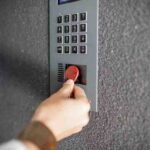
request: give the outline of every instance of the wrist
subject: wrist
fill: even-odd
[[[41,122],[37,121],[34,121],[32,122],[26,126],[24,130],[19,134],[18,138],[22,141],[24,141],[26,146],[30,148],[29,150],[31,149],[32,150],[50,150],[48,149],[52,148],[52,150],[55,150],[56,148],[56,140],[52,132]]]
[[[45,125],[52,133],[54,136],[57,142],[61,140],[63,136],[62,136],[58,133],[60,133],[59,129],[60,131],[60,128],[58,128],[56,122],[54,121],[52,121],[49,119],[50,120],[46,119],[44,120],[43,118],[45,117],[41,118],[43,119],[37,118],[33,118],[32,121],[35,122],[33,121],[38,121]]]
[[[58,127],[56,131],[55,127],[56,129],[56,124],[54,120],[52,121],[49,119],[45,118],[45,116],[40,115],[43,113],[39,113],[34,116],[33,117],[31,121],[34,122],[40,122],[46,126],[53,134],[56,140],[56,141],[60,141],[60,139],[57,132],[58,132]]]

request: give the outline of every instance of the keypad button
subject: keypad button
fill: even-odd
[[[62,40],[62,36],[58,36],[60,37],[57,37],[57,43],[62,43],[63,41]]]
[[[57,29],[57,33],[62,33],[62,26],[58,26]]]
[[[64,39],[64,43],[69,43],[70,39],[70,37],[69,36],[65,36]]]
[[[80,21],[84,21],[87,20],[87,14],[85,13],[80,13]]]
[[[70,21],[70,16],[69,15],[65,15],[64,18],[64,22],[67,23]]]
[[[64,46],[64,53],[70,53],[70,47],[68,46]]]
[[[72,14],[72,22],[77,22],[78,20],[78,15],[76,14]]]
[[[69,33],[70,28],[68,27],[70,26],[64,26],[64,33]]]
[[[58,46],[57,49],[57,53],[62,53],[63,51],[63,47],[62,46]]]
[[[72,43],[77,43],[77,35],[73,35],[72,38]]]
[[[58,16],[57,19],[57,23],[62,23],[62,16]]]
[[[80,53],[82,54],[86,54],[87,52],[87,47],[85,46],[80,46]]]
[[[81,43],[85,43],[87,39],[86,40],[86,35],[80,35],[80,41]]]
[[[86,24],[81,24],[80,27],[80,32],[86,32],[87,28]]]
[[[72,25],[72,32],[77,32],[78,30],[78,26],[76,25]]]
[[[72,46],[72,53],[77,54],[77,46]]]

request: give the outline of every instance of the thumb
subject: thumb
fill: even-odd
[[[66,98],[70,97],[73,91],[74,87],[74,81],[70,79],[68,80],[64,83],[62,88],[58,91],[60,97],[61,96]]]

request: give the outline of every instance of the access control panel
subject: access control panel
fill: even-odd
[[[84,89],[88,97],[91,102],[92,111],[98,111],[98,70],[98,28],[99,0],[49,0],[49,27],[50,31],[49,34],[50,46],[49,50],[50,66],[50,90],[52,94],[58,90],[67,79],[65,73],[68,67],[73,68],[78,68],[79,72],[78,78],[75,80],[75,84],[76,84]]]

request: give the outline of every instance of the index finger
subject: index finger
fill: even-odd
[[[74,89],[74,98],[76,99],[87,98],[87,97],[84,90],[78,86],[75,86]]]

